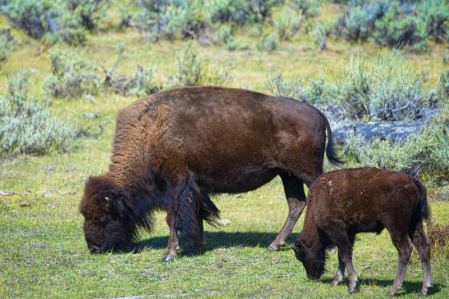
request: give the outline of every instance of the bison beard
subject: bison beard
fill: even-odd
[[[334,151],[330,126],[325,116],[313,106],[289,98],[273,97],[246,90],[215,87],[187,87],[164,91],[139,100],[118,112],[112,155],[108,173],[90,179],[87,183],[79,208],[85,219],[84,232],[88,247],[99,253],[112,249],[132,248],[140,226],[151,231],[151,214],[156,210],[167,210],[166,220],[170,229],[168,249],[163,260],[168,261],[174,258],[179,249],[177,231],[197,253],[205,243],[203,220],[214,225],[219,216],[219,211],[209,198],[209,194],[245,192],[259,188],[279,175],[282,180],[289,209],[287,220],[274,241],[267,247],[271,252],[284,246],[306,203],[303,184],[309,186],[323,171],[324,154],[333,165],[341,163]]]

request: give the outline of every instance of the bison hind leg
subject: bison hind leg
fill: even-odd
[[[303,182],[294,176],[289,173],[281,173],[280,176],[282,180],[289,208],[289,213],[285,223],[281,230],[273,242],[269,245],[268,250],[272,252],[280,249],[280,247],[287,246],[286,242],[285,242],[291,233],[306,204],[306,197],[304,191]]]

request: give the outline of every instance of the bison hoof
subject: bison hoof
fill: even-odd
[[[352,294],[356,292],[356,289],[352,288],[349,288],[348,291],[351,295]]]
[[[266,249],[270,252],[273,252],[279,250],[274,248],[270,246]]]
[[[164,255],[163,262],[168,262],[175,259],[175,256],[170,254],[169,254],[165,256]]]
[[[394,295],[395,294],[393,294],[389,292],[387,292],[386,296],[390,296],[390,297]]]

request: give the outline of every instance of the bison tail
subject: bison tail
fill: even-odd
[[[431,214],[428,205],[426,190],[425,186],[417,179],[415,178],[413,178],[415,183],[419,190],[420,194],[420,208],[421,212],[420,212],[422,219],[426,220],[430,220]]]
[[[333,141],[331,128],[329,122],[324,114],[320,112],[322,116],[324,119],[327,131],[328,144],[327,145],[326,151],[326,155],[330,163],[335,166],[339,166],[344,164],[344,163],[341,159],[341,158],[336,155],[334,145],[334,141]]]
[[[206,194],[201,194],[201,204],[199,214],[202,220],[203,219],[209,224],[213,226],[217,225],[220,218],[219,214],[221,214],[219,210],[211,200],[209,196]]]

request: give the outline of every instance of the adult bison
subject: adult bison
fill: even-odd
[[[138,228],[151,229],[150,212],[160,209],[167,210],[166,220],[170,230],[167,252],[163,260],[168,261],[174,258],[179,247],[177,232],[193,246],[188,251],[199,251],[205,242],[203,226],[203,219],[212,224],[218,217],[219,212],[207,195],[222,192],[235,193],[253,190],[267,183],[277,175],[281,176],[289,206],[289,215],[283,227],[268,249],[272,251],[286,245],[285,241],[291,232],[306,203],[302,182],[309,185],[322,173],[324,152],[332,163],[340,163],[333,150],[330,126],[325,116],[313,106],[290,98],[274,97],[246,90],[215,87],[188,87],[169,90],[141,99],[118,112],[111,161],[107,174],[88,178],[79,208],[84,217],[84,233],[90,252],[99,253],[108,250],[131,250]],[[328,136],[328,145],[326,150],[326,128]]]
[[[356,234],[363,232],[375,232],[379,235],[384,228],[389,231],[392,241],[398,252],[398,269],[392,286],[387,295],[393,295],[401,288],[408,263],[412,250],[412,243],[416,248],[421,259],[423,270],[423,282],[421,294],[426,296],[431,285],[430,247],[428,239],[423,230],[423,219],[428,219],[430,215],[427,204],[426,189],[420,181],[406,174],[373,168],[363,168],[359,169],[346,169],[327,173],[318,178],[310,187],[307,200],[308,204],[303,230],[293,246],[297,259],[302,262],[310,279],[318,279],[324,271],[326,246],[336,245],[338,249],[339,268],[331,285],[337,285],[344,281],[345,267],[348,271],[349,281],[349,293],[355,292],[358,280],[352,264],[352,251]]]

